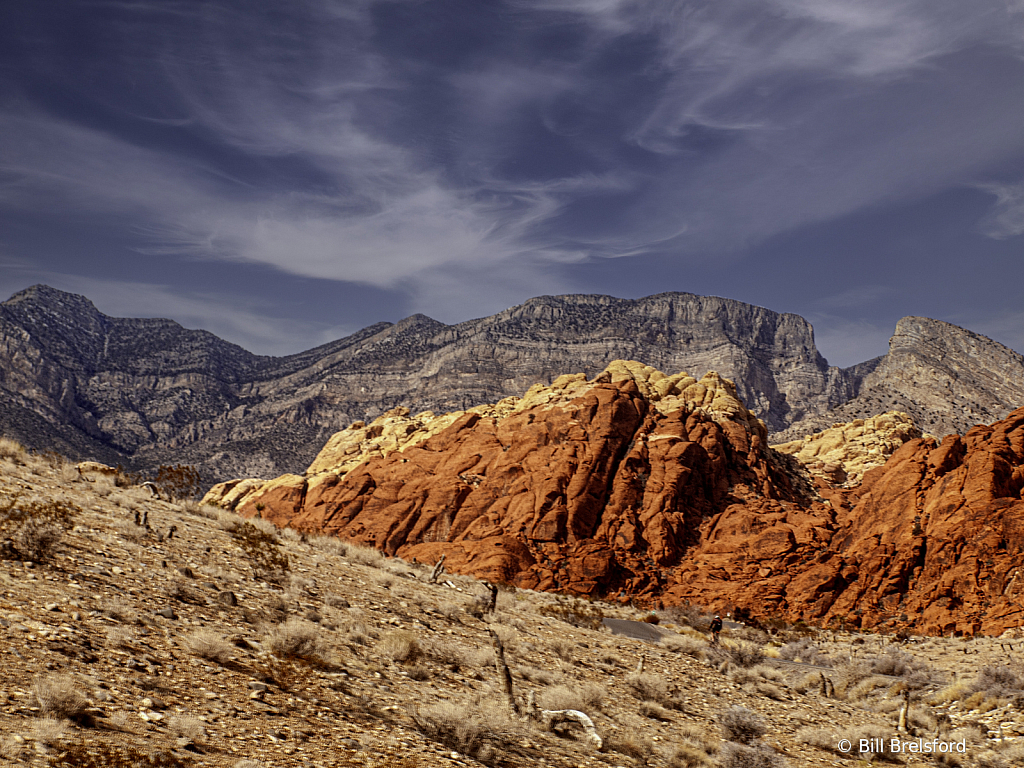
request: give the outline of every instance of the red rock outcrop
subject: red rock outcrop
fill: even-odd
[[[238,512],[261,515],[281,525],[336,535],[375,546],[390,554],[430,561],[445,553],[449,567],[530,588],[566,590],[581,594],[658,595],[667,569],[677,566],[686,550],[700,544],[703,531],[738,492],[748,508],[798,501],[787,477],[767,460],[764,428],[738,401],[731,383],[711,373],[698,382],[681,374],[672,378],[637,363],[616,363],[589,383],[582,377],[564,377],[552,387],[533,390],[523,402],[532,407],[508,406],[495,416],[467,411],[436,434],[381,456],[376,443],[365,461],[343,471],[281,477],[243,499]],[[353,444],[339,437],[332,445]]]
[[[821,486],[833,512],[832,532],[816,546],[799,547],[813,536],[794,514],[788,516],[796,545],[757,532],[750,511],[727,508],[698,551],[692,553],[666,589],[666,599],[706,601],[705,595],[725,595],[732,604],[758,611],[773,612],[819,624],[840,623],[861,627],[902,626],[927,634],[993,634],[1024,625],[1024,501],[1024,407],[991,426],[976,426],[964,436],[949,435],[939,444],[932,438],[918,438],[905,443],[884,465],[868,471],[859,487],[848,491]],[[724,549],[715,547],[716,534],[725,524],[732,532]]]
[[[924,632],[998,632],[1024,623],[1020,601],[1024,583],[1024,408],[991,426],[974,427],[965,437],[909,439],[885,464],[867,471],[858,487],[840,488],[819,477],[812,481],[795,459],[767,449],[764,428],[739,402],[730,383],[711,373],[698,382],[681,374],[670,377],[636,363],[616,363],[592,381],[574,375],[501,404],[448,415],[389,413],[386,426],[357,424],[331,442],[307,476],[289,475],[258,485],[240,497],[238,512],[375,546],[390,554],[432,563],[444,553],[450,569],[529,588],[670,603],[685,601],[820,624],[839,623],[864,627],[907,625]]]

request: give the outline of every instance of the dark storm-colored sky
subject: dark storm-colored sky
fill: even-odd
[[[818,346],[832,364],[849,365],[882,353],[897,318],[910,314],[946,319],[1024,351],[1024,0],[712,0],[697,2],[602,0],[293,0],[289,2],[14,0],[0,5],[0,292],[4,297],[38,281],[87,295],[108,315],[169,317],[270,355],[296,352],[378,322],[421,312],[448,323],[486,315],[544,293],[599,293],[635,297],[672,290],[724,296],[806,316],[815,326]]]

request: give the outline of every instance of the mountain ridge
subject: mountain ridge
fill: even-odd
[[[861,410],[875,404],[861,395],[868,384],[876,390],[895,375],[896,362],[886,367],[887,356],[846,369],[830,367],[814,345],[813,329],[804,318],[723,298],[673,292],[633,300],[590,294],[536,297],[494,315],[448,325],[419,314],[395,323],[377,323],[341,339],[286,357],[258,356],[205,331],[187,330],[172,320],[113,318],[103,314],[86,298],[45,286],[32,286],[0,304],[0,428],[35,449],[58,451],[140,469],[179,461],[199,466],[207,482],[242,476],[272,476],[303,469],[331,435],[355,421],[370,420],[395,407],[448,412],[498,400],[569,373],[597,374],[613,359],[636,359],[661,370],[686,371],[698,377],[712,369],[735,383],[740,398],[765,422],[770,432],[783,434],[795,424],[837,420],[832,412],[851,401]],[[1004,416],[1015,405],[1003,387],[977,409],[979,422]],[[1024,392],[1024,357],[975,341],[974,346],[1019,367],[1020,392]],[[897,353],[920,367],[929,365],[927,345]],[[930,325],[921,331],[951,334],[955,326]],[[985,339],[958,329],[965,339]],[[948,346],[971,347],[961,340]]]

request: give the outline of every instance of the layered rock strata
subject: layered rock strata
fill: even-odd
[[[802,318],[726,299],[673,292],[635,300],[585,295],[540,297],[489,317],[449,326],[418,314],[396,324],[382,323],[316,349],[283,358],[257,357],[206,332],[188,330],[171,321],[112,318],[101,313],[85,298],[37,285],[0,304],[0,429],[37,449],[55,449],[73,456],[138,467],[183,463],[198,465],[209,479],[302,471],[330,435],[355,420],[369,421],[396,407],[449,413],[519,394],[535,383],[549,383],[566,371],[583,371],[592,377],[616,358],[639,358],[664,370],[716,370],[735,382],[741,397],[775,430],[844,401],[854,393],[846,375],[828,365],[815,348],[811,326]]]

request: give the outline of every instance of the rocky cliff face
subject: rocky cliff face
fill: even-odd
[[[845,370],[857,393],[855,397],[824,415],[813,416],[800,420],[772,438],[779,442],[793,440],[831,426],[833,422],[845,422],[869,417],[885,411],[903,411],[924,431],[940,437],[953,433],[965,434],[973,426],[1004,418],[1011,410],[1024,405],[1024,357],[989,338],[944,322],[920,317],[905,317],[898,322],[887,356]]]
[[[772,465],[765,447],[766,429],[741,403],[731,382],[711,372],[698,381],[684,373],[668,376],[640,363],[616,361],[591,381],[580,375],[561,376],[550,387],[534,386],[525,397],[417,422],[401,414],[388,414],[369,426],[357,425],[332,439],[305,476],[286,475],[231,499],[234,483],[214,488],[205,501],[232,504],[243,516],[259,514],[275,523],[362,541],[403,557],[432,560],[445,553],[451,567],[536,589],[561,589],[598,596],[620,589],[632,595],[655,595],[663,587],[666,569],[678,565],[683,552],[700,541],[702,527],[738,494],[754,505],[795,497],[787,476]]]
[[[447,412],[501,399],[574,369],[593,376],[615,358],[632,357],[669,370],[717,370],[737,383],[738,392],[775,429],[841,402],[852,394],[845,374],[829,367],[814,348],[812,330],[804,319],[729,300],[674,293],[628,301],[602,296],[540,297],[490,317],[449,326],[417,314],[395,325],[381,324],[320,348],[285,358],[258,357],[202,331],[189,331],[170,321],[110,318],[98,312],[87,299],[36,285],[0,305],[0,361],[3,429],[37,448],[50,448],[136,466],[183,462],[199,465],[209,479],[243,475],[274,475],[303,468],[331,434],[354,421],[369,420],[396,407]]]
[[[988,339],[944,323],[914,317],[901,320],[887,357],[845,370],[830,368],[814,347],[812,329],[804,319],[725,299],[672,292],[635,300],[585,295],[541,297],[489,317],[449,326],[418,314],[394,325],[382,323],[313,350],[284,358],[257,357],[206,332],[188,330],[171,321],[111,318],[102,314],[85,298],[37,285],[0,304],[0,429],[34,447],[141,469],[165,463],[196,464],[210,483],[231,476],[271,476],[302,470],[333,433],[356,421],[369,421],[397,407],[447,413],[519,394],[537,382],[548,384],[567,370],[593,376],[617,358],[637,359],[662,370],[716,371],[735,382],[738,395],[765,423],[775,442],[793,440],[828,427],[894,409],[909,413],[920,427],[939,436],[1003,416],[1024,401],[1024,358]]]
[[[765,427],[743,406],[730,382],[711,372],[698,381],[684,374],[669,376],[635,362],[616,362],[592,381],[575,374],[496,404],[440,416],[393,411],[370,424],[356,424],[332,438],[305,475],[286,475],[271,481],[235,481],[213,488],[206,500],[299,529],[345,537],[409,559],[433,562],[443,554],[452,569],[529,588],[669,603],[690,601],[724,610],[742,608],[756,615],[865,627],[907,626],[929,633],[1001,632],[1024,621],[1020,600],[1024,587],[1024,408],[993,425],[973,427],[965,437],[922,438],[904,414],[888,414],[816,435],[790,457],[767,448]],[[820,471],[813,479],[801,465],[818,470],[822,455],[851,470],[838,479]]]

